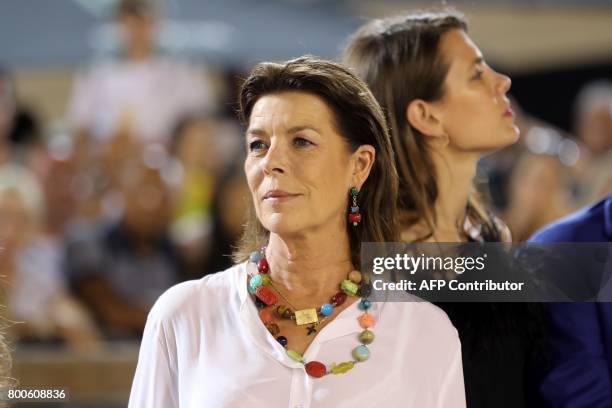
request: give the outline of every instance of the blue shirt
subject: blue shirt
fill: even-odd
[[[539,383],[539,395],[547,405],[558,407],[612,407],[612,303],[556,303],[549,305],[550,315],[550,365]],[[612,242],[612,194],[608,197],[543,228],[532,236],[529,241],[537,243],[554,242]]]

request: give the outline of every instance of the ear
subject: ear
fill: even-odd
[[[352,186],[357,187],[359,191],[369,175],[375,159],[376,151],[372,145],[361,145],[352,155],[352,171],[351,180]]]
[[[440,142],[441,141],[448,141],[448,136],[445,131],[441,119],[441,114],[435,106],[421,99],[417,99],[408,104],[406,111],[406,118],[411,126],[412,126],[425,136],[435,138],[430,141]]]

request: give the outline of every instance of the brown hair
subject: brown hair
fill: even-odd
[[[358,204],[363,217],[361,224],[355,228],[347,222],[352,261],[355,266],[359,266],[360,248],[361,242],[376,242],[395,241],[397,237],[396,217],[397,175],[394,165],[393,152],[383,112],[365,83],[342,65],[308,56],[304,56],[284,63],[275,63],[265,62],[256,66],[242,85],[239,98],[239,115],[244,125],[248,125],[253,107],[259,98],[265,95],[288,91],[309,93],[322,99],[334,114],[335,125],[339,133],[346,140],[348,149],[353,153],[360,145],[372,145],[376,151],[376,157],[369,175],[358,194]],[[251,251],[258,250],[267,240],[268,234],[254,214],[252,209],[239,247],[234,256],[235,261],[243,261]],[[349,206],[349,194],[347,190],[347,217]]]
[[[418,239],[422,240],[430,237],[435,233],[436,216],[433,210],[438,194],[438,187],[435,168],[425,136],[410,124],[406,117],[406,108],[411,101],[418,99],[429,101],[439,100],[444,94],[444,83],[450,65],[439,52],[439,44],[443,34],[456,29],[467,31],[467,25],[462,15],[453,9],[432,12],[420,12],[398,17],[374,20],[365,25],[352,35],[345,50],[344,59],[368,85],[385,111],[395,152],[396,165],[399,176],[399,206],[402,224],[409,227],[425,220],[430,230],[429,234]],[[473,195],[468,202],[467,214],[480,222],[486,235],[495,234],[495,224],[491,216],[482,211]]]

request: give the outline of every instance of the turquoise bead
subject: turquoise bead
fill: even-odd
[[[261,275],[257,274],[250,277],[252,278],[249,280],[248,289],[249,287],[249,292],[253,294],[256,292],[257,288],[263,284],[263,279]]]
[[[360,346],[355,347],[352,352],[352,355],[354,359],[360,362],[366,361],[370,356],[370,352],[368,348],[364,345],[360,345]]]
[[[333,306],[331,305],[332,304],[326,303],[322,305],[320,309],[322,315],[327,316],[331,315],[333,311]]]
[[[371,301],[367,299],[362,299],[359,304],[359,309],[364,310],[364,311],[369,309],[371,306]]]
[[[261,252],[257,251],[252,251],[249,257],[249,258],[251,262],[256,263],[261,259]]]

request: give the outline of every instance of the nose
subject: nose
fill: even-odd
[[[280,142],[277,139],[272,142],[269,149],[267,151],[264,159],[263,170],[264,174],[268,175],[273,173],[278,174],[284,174],[286,171],[287,163],[286,165],[287,153]]]
[[[498,73],[496,73],[499,79],[498,80],[498,87],[497,89],[500,94],[504,95],[510,90],[512,81],[511,81],[510,77],[504,74]]]

